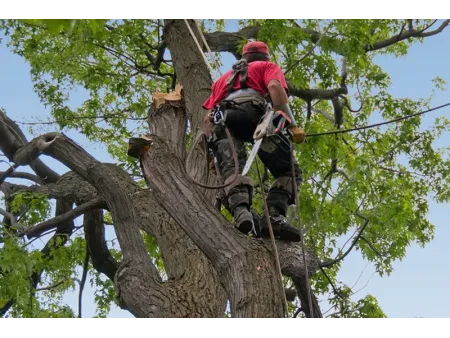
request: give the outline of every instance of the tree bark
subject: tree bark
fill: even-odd
[[[102,214],[98,204],[93,205],[97,208],[84,210],[84,224],[87,244],[95,268],[113,280],[121,306],[138,317],[222,317],[229,299],[232,317],[284,317],[282,288],[277,278],[274,254],[270,241],[248,237],[240,233],[213,206],[215,191],[199,188],[191,183],[186,174],[200,180],[206,177],[205,155],[200,147],[192,147],[193,160],[185,170],[187,120],[193,140],[201,133],[204,111],[201,106],[209,94],[212,81],[201,55],[182,20],[165,20],[164,38],[171,53],[177,75],[183,87],[183,100],[164,103],[149,114],[149,121],[153,146],[141,159],[141,164],[149,189],[142,189],[133,182],[129,175],[117,166],[98,162],[82,148],[62,134],[48,133],[28,142],[2,144],[11,151],[10,156],[17,164],[37,163],[39,154],[49,155],[69,167],[73,172],[46,186],[24,187],[2,184],[2,189],[33,189],[61,199],[64,212],[74,203],[78,205],[101,200],[110,212],[123,257],[122,262],[115,262],[105,244]],[[307,251],[308,277],[302,264],[300,244],[277,242],[283,274],[294,279],[298,292],[302,290],[305,280],[315,273],[318,263],[315,256]],[[141,230],[155,237],[163,259],[167,280],[161,276],[153,263],[143,240]],[[66,218],[56,223],[63,231],[70,220]],[[209,181],[216,183],[212,174]]]

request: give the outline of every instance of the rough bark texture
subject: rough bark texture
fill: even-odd
[[[103,211],[100,209],[95,209],[89,211],[84,214],[84,223],[85,237],[89,253],[91,257],[94,268],[98,271],[104,274],[113,281],[119,264],[112,256],[106,244],[103,217]]]
[[[136,185],[127,173],[117,166],[98,162],[83,149],[63,134],[49,133],[27,142],[23,135],[15,131],[11,121],[2,113],[0,117],[9,127],[0,126],[7,137],[0,137],[0,148],[16,165],[31,165],[39,179],[30,178],[38,184],[29,187],[3,182],[0,189],[9,193],[26,190],[40,192],[58,200],[56,218],[32,229],[28,233],[38,235],[44,227],[57,226],[56,236],[70,237],[73,227],[72,217],[84,212],[84,227],[87,245],[95,269],[112,279],[121,305],[138,317],[222,317],[229,299],[233,317],[283,317],[282,288],[276,276],[274,253],[270,241],[251,238],[240,233],[213,206],[215,191],[198,188],[187,178],[188,174],[198,180],[206,180],[205,155],[200,147],[192,147],[193,159],[186,170],[186,132],[188,119],[193,140],[201,133],[204,111],[201,106],[209,94],[212,81],[202,57],[182,20],[165,20],[164,39],[171,53],[177,76],[183,86],[183,100],[163,104],[149,113],[149,127],[153,144],[150,151],[141,158],[141,165],[150,188],[143,189]],[[305,280],[317,270],[318,262],[313,254],[306,252],[309,276],[305,275],[300,244],[277,242],[282,272],[293,279],[305,309]],[[123,255],[122,261],[116,262],[106,246],[102,207],[111,213],[114,227]],[[167,280],[161,277],[153,263],[142,238],[142,231],[155,237],[163,259]],[[41,153],[52,156],[73,171],[60,177],[38,159]],[[229,41],[222,41],[224,45],[236,43],[239,36]],[[316,316],[321,316],[314,296]],[[215,48],[222,48],[219,42],[224,39],[217,39]],[[217,183],[212,174],[208,183]],[[41,272],[36,272],[36,286]],[[12,300],[6,304],[8,308],[15,302]],[[255,34],[251,28],[246,34]],[[73,204],[79,206],[73,210]]]
[[[184,108],[190,123],[191,139],[195,141],[203,129],[203,119],[206,112],[202,107],[203,102],[209,97],[212,83],[211,76],[196,45],[187,28],[183,20],[165,20],[164,37],[171,54],[174,65],[175,71],[180,82],[183,86]],[[191,157],[191,164],[188,168],[190,176],[199,181],[204,180],[207,175],[205,165],[197,165],[206,161],[204,151],[199,148],[195,148]],[[212,190],[208,190],[204,189],[203,192],[212,202],[215,198],[216,192]],[[216,179],[214,175],[209,175],[209,183],[216,184]],[[188,20],[194,32],[197,31],[192,20]]]

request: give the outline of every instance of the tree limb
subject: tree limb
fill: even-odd
[[[8,174],[6,170],[5,172],[0,172],[0,177],[2,177],[4,175],[8,177],[14,178],[18,178],[25,179],[32,181],[38,184],[43,184],[43,183],[42,179],[37,176],[30,173],[24,172],[20,172],[14,171]],[[1,178],[0,180],[0,184],[4,183],[3,182]]]
[[[296,88],[288,81],[288,89],[290,95],[296,96],[306,101],[314,100],[315,99],[330,100],[341,95],[347,95],[348,91],[347,87],[342,87],[334,89],[304,89]]]
[[[19,165],[15,164],[11,166],[4,172],[1,172],[0,175],[0,184],[2,184],[6,178],[7,178],[12,175],[14,171],[18,166]]]
[[[21,130],[14,121],[7,117],[6,113],[0,109],[0,135],[3,135],[0,139],[0,149],[10,161],[15,162],[13,159],[16,152],[27,143],[27,139]],[[52,170],[39,159],[35,159],[28,163],[35,173],[46,183],[55,183],[61,176]]]
[[[320,264],[320,267],[324,268],[328,268],[344,259],[351,251],[356,244],[357,242],[360,238],[362,234],[369,222],[369,221],[370,220],[366,219],[364,224],[363,225],[360,229],[357,235],[350,246],[347,250],[341,257],[337,257],[337,258],[331,261],[324,262]]]
[[[113,281],[118,268],[118,263],[112,256],[107,246],[105,239],[105,234],[103,222],[103,212],[100,208],[87,211],[84,215],[84,226],[86,243],[94,268],[101,273],[105,274],[111,281]]]
[[[361,240],[362,240],[368,244],[368,245],[375,253],[376,254],[380,257],[385,257],[385,255],[383,255],[372,245],[373,244],[369,242],[364,236],[360,236]]]
[[[378,50],[387,47],[396,43],[413,37],[417,38],[422,37],[427,37],[435,35],[442,32],[450,23],[450,20],[445,20],[440,26],[440,27],[434,30],[429,32],[425,32],[430,26],[427,27],[423,30],[412,29],[412,24],[409,24],[409,29],[405,31],[403,29],[400,33],[393,36],[387,39],[376,42],[372,45],[367,45],[364,49],[366,52]]]
[[[73,209],[68,212],[61,215],[56,216],[49,220],[43,222],[25,231],[24,233],[29,239],[38,236],[44,232],[49,230],[68,220],[72,220],[90,210],[96,208],[103,207],[107,207],[103,199],[99,197],[97,197],[92,200]]]
[[[86,248],[85,258],[83,266],[83,269],[82,278],[80,282],[80,286],[78,300],[78,318],[82,318],[82,296],[84,288],[87,279],[89,260],[89,250],[90,249]]]
[[[320,267],[321,272],[322,272],[328,281],[330,285],[331,285],[334,292],[334,293],[342,299],[345,300],[345,297],[339,292],[334,284],[328,275],[322,267]]]
[[[66,281],[67,283],[67,279],[65,279],[61,281],[52,285],[46,287],[40,288],[38,288],[34,291],[46,291],[51,290],[58,287],[59,286],[65,283]]]
[[[222,32],[218,31],[209,33],[204,33],[205,38],[212,52],[228,52],[232,54],[237,58],[241,58],[241,51],[236,48],[241,42],[252,38],[256,38],[258,34],[262,27],[258,26],[256,27],[246,27],[237,32]],[[207,47],[203,46],[205,53]]]
[[[12,227],[16,226],[18,223],[16,217],[12,214],[8,212],[2,208],[0,208],[0,214],[4,216],[5,218],[9,219],[10,222]]]
[[[5,315],[15,302],[15,298],[13,298],[5,303],[0,309],[0,317],[3,317]]]

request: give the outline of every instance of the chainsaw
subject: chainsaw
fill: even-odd
[[[262,118],[261,121],[258,125],[253,135],[255,142],[243,170],[242,176],[246,176],[250,168],[257,155],[259,150],[270,153],[277,151],[284,152],[291,152],[291,144],[289,140],[295,138],[296,129],[288,128],[291,121],[287,114],[279,110],[275,112],[270,103],[265,114]]]

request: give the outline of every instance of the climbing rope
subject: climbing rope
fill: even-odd
[[[257,158],[257,171],[261,189],[262,196],[264,203],[264,213],[268,226],[275,257],[277,272],[283,298],[283,309],[287,317],[288,311],[287,300],[285,295],[280,262],[277,248],[270,219],[263,183],[259,169]],[[326,132],[307,134],[306,137],[313,137],[325,135],[331,135],[351,132],[354,131],[368,129],[404,120],[446,107],[450,106],[450,102],[439,106],[406,116],[379,123],[369,125],[365,126]],[[300,236],[302,248],[302,256],[305,272],[305,280],[308,296],[308,304],[310,317],[314,319],[314,313],[312,303],[311,287],[309,282],[304,240],[302,229],[300,210],[297,210],[296,215],[299,225]],[[235,167],[235,172],[233,178],[229,183],[218,186],[210,186],[197,182],[188,175],[188,178],[195,184],[207,189],[220,189],[232,185],[237,178],[239,173],[239,168],[236,150],[230,134],[227,127],[225,129],[227,136],[230,141]],[[189,31],[210,72],[213,73],[213,69],[207,59],[198,41],[187,20],[183,19]],[[292,181],[295,204],[298,208],[298,198],[297,189],[295,188],[294,147],[292,146],[291,151],[292,173]],[[195,21],[196,27],[210,55],[214,61],[220,76],[222,74],[216,60],[212,57],[212,53],[200,28]],[[197,145],[200,137],[205,136],[201,133],[192,147]],[[187,162],[189,162],[192,150],[188,156]]]
[[[310,314],[310,318],[314,318],[314,314],[312,306],[312,302],[311,287],[309,281],[309,277],[308,268],[306,260],[306,256],[303,229],[301,220],[300,207],[298,201],[298,193],[296,185],[295,174],[295,165],[294,146],[295,145],[291,144],[291,160],[292,182],[292,191],[294,198],[294,203],[297,208],[296,215],[296,219],[298,220],[300,236],[300,239],[302,247],[302,258],[304,266],[305,272],[305,284],[307,289],[308,297],[308,305]]]
[[[215,186],[205,184],[198,182],[189,175],[188,172],[187,166],[192,156],[194,147],[198,145],[200,141],[205,135],[203,132],[199,134],[191,148],[191,150],[188,155],[185,166],[186,173],[189,180],[193,183],[203,188],[212,190],[225,188],[233,184],[237,180],[239,173],[239,165],[237,153],[232,137],[227,127],[225,127],[225,132],[230,145],[235,168],[233,177],[230,182],[221,185]],[[208,156],[206,153],[206,159]]]
[[[309,134],[306,134],[306,137],[313,137],[325,135],[330,135],[337,134],[346,133],[354,131],[368,129],[400,121],[408,119],[417,116],[422,115],[429,112],[441,109],[445,107],[450,106],[450,102],[436,107],[431,108],[427,110],[416,113],[409,115],[397,118],[387,121],[379,123],[369,125],[365,126],[339,130],[325,132]]]
[[[200,44],[192,29],[187,20],[188,19],[184,19],[185,24],[189,31],[191,36],[193,39],[206,64],[211,74],[213,74],[214,71],[206,57]],[[194,22],[199,32],[203,42],[205,45],[212,58],[212,53],[208,44],[200,28],[194,20]],[[222,74],[220,68],[217,63],[215,60],[215,63],[218,71],[221,76]]]
[[[276,244],[272,226],[268,209],[267,200],[265,194],[263,183],[259,168],[259,162],[256,157],[257,172],[261,189],[262,198],[264,202],[264,217],[266,220],[270,235],[271,241],[273,248],[275,256],[275,260],[279,282],[281,287],[281,291],[283,299],[283,307],[285,314],[286,318],[288,314],[288,308],[286,296],[284,288],[283,280],[279,256]]]
[[[201,37],[203,42],[205,45],[210,56],[214,61],[215,65],[220,76],[222,76],[222,74],[220,70],[220,67],[217,61],[213,56],[212,52],[207,42],[201,29],[197,23],[196,22],[196,26],[199,33]]]

